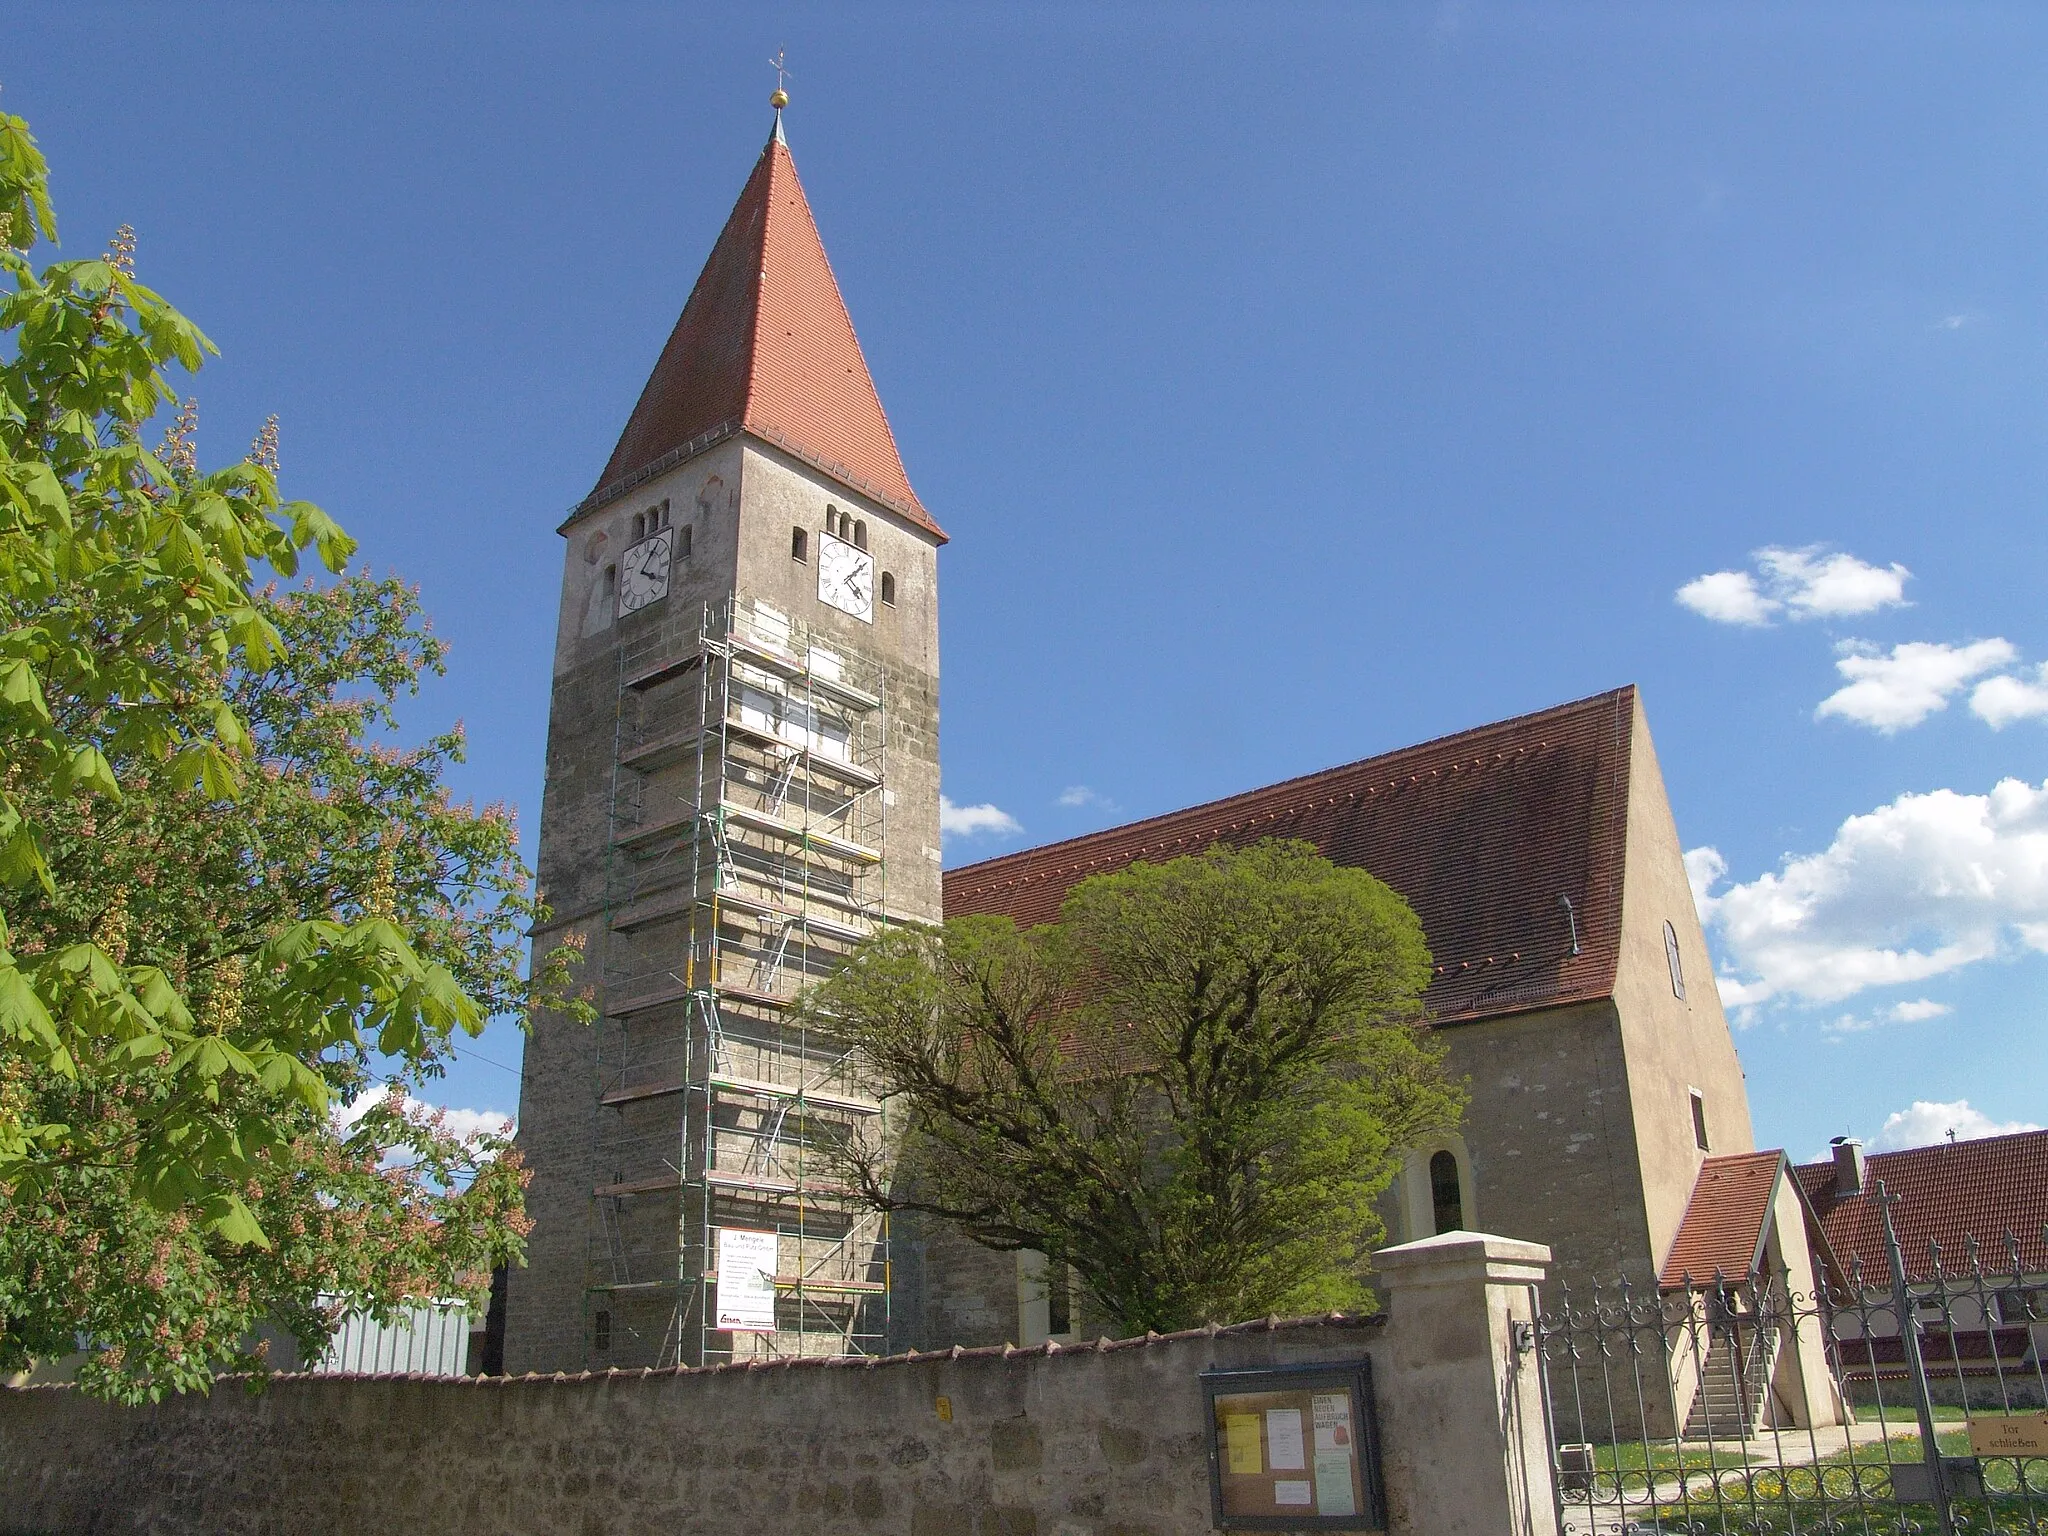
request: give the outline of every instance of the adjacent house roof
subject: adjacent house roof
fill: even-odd
[[[1733,1282],[1749,1278],[1762,1257],[1773,1204],[1788,1161],[1782,1149],[1707,1158],[1701,1167],[1677,1233],[1659,1276],[1661,1287],[1701,1286],[1719,1276]]]
[[[945,537],[912,490],[778,122],[708,259],[586,507],[608,498],[669,457],[739,429],[769,441],[941,538]]]
[[[947,872],[944,880],[947,916],[1000,912],[1027,927],[1052,920],[1069,888],[1086,876],[1203,850],[1217,842],[1241,844],[1274,837],[1307,839],[1338,864],[1365,869],[1403,894],[1419,915],[1436,967],[1426,1001],[1437,1022],[1465,1021],[1611,995],[1618,957],[1631,735],[1639,702],[1633,686],[1195,807]]]
[[[1868,1156],[1863,1197],[1838,1195],[1833,1161],[1801,1165],[1795,1171],[1846,1281],[1857,1261],[1865,1284],[1890,1284],[1891,1272],[1875,1197],[1877,1180],[1898,1200],[1892,1215],[1910,1279],[1931,1274],[1937,1245],[1942,1269],[1952,1274],[1969,1272],[1969,1240],[1975,1237],[1986,1272],[2011,1273],[2014,1267],[2012,1243],[2017,1245],[2020,1272],[2048,1274],[2048,1130],[1948,1143]]]

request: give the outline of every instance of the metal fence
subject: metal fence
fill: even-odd
[[[2014,1239],[1949,1255],[1934,1247],[1909,1262],[1899,1253],[1886,1205],[1889,1272],[1867,1277],[1858,1264],[1824,1282],[1802,1284],[1785,1268],[1649,1291],[1623,1284],[1549,1296],[1535,1335],[1543,1366],[1560,1529],[1576,1536],[1648,1536],[1651,1532],[1932,1536],[1998,1532],[2048,1536],[2048,1274],[2029,1270]]]

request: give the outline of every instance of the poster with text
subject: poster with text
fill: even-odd
[[[715,1296],[716,1328],[732,1332],[775,1333],[775,1278],[778,1254],[778,1236],[776,1232],[723,1227],[718,1232],[716,1292]]]

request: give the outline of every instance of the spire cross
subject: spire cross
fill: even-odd
[[[779,48],[777,54],[768,61],[777,74],[778,78],[777,92],[786,92],[786,84],[788,72],[785,63],[785,50]]]

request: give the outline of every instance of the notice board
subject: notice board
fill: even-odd
[[[1373,1409],[1369,1359],[1355,1361],[1261,1370],[1204,1372],[1201,1377],[1207,1401],[1209,1449],[1214,1520],[1218,1529],[1385,1530],[1377,1428]]]

